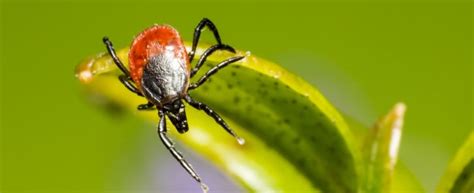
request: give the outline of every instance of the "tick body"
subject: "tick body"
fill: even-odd
[[[193,99],[188,93],[202,84],[211,76],[223,68],[244,58],[243,56],[235,56],[223,61],[209,70],[195,83],[190,83],[190,78],[194,76],[206,60],[207,57],[217,50],[224,50],[235,53],[235,51],[232,47],[222,43],[216,27],[210,20],[204,18],[197,26],[194,31],[193,43],[190,52],[186,50],[182,40],[177,30],[168,25],[155,25],[145,30],[136,37],[131,45],[128,57],[129,61],[129,69],[126,68],[117,56],[110,40],[105,36],[103,40],[109,53],[117,66],[124,73],[118,77],[126,88],[140,96],[145,97],[148,102],[138,106],[138,110],[144,110],[151,109],[155,105],[160,119],[158,125],[158,133],[159,137],[165,146],[183,167],[196,181],[200,183],[203,190],[207,190],[207,186],[202,182],[199,176],[192,167],[176,149],[167,135],[166,117],[168,117],[180,134],[189,130],[183,100],[196,109],[202,110],[212,118],[241,144],[245,141],[237,135],[216,112],[206,105]],[[204,27],[208,27],[213,33],[217,43],[206,50],[200,57],[196,64],[192,69],[191,65],[201,32]]]
[[[129,54],[129,62],[131,77],[137,87],[142,93],[158,107],[162,107],[165,104],[185,96],[189,85],[190,71],[191,66],[188,60],[186,51],[179,34],[175,29],[167,25],[156,25],[147,29],[137,36],[133,42]]]

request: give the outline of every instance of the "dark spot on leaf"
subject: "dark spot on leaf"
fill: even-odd
[[[328,151],[330,152],[337,153],[335,150],[335,149],[334,145],[331,145],[327,146]]]
[[[235,104],[238,104],[240,101],[240,97],[238,96],[234,96],[233,100]]]
[[[273,83],[275,87],[278,87],[279,85],[278,81],[276,81]]]
[[[293,144],[298,144],[301,140],[301,138],[297,137],[296,136],[293,140]]]
[[[305,158],[300,158],[299,160],[298,158],[298,162],[297,160],[298,165],[303,166],[305,166],[306,162]]]
[[[276,103],[276,99],[272,97],[270,100],[271,100],[271,103]]]
[[[274,138],[277,140],[275,141],[279,141],[283,138],[281,137],[284,136],[284,132],[281,130],[277,130],[275,133]]]
[[[310,142],[311,141],[317,141],[317,137],[316,137],[313,135],[309,135]]]
[[[251,112],[253,110],[253,106],[251,105],[247,105],[246,107],[246,111]]]
[[[322,123],[318,121],[317,123],[316,121],[315,127],[318,128],[322,128],[323,127]]]

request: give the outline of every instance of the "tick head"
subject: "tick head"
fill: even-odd
[[[179,133],[184,133],[188,131],[189,130],[188,125],[187,119],[185,111],[185,107],[183,103],[179,99],[168,105],[167,105],[163,108],[166,110],[168,117]]]

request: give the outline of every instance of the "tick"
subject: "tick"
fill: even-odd
[[[180,152],[175,149],[173,143],[167,135],[166,116],[171,121],[179,133],[184,133],[188,131],[188,124],[183,101],[187,102],[190,106],[203,111],[212,118],[241,144],[245,141],[238,136],[218,114],[205,104],[195,100],[189,95],[189,91],[196,89],[208,80],[212,75],[216,73],[221,69],[244,58],[244,56],[237,56],[229,58],[221,62],[209,70],[196,83],[190,83],[190,79],[197,73],[206,60],[208,56],[218,50],[223,50],[235,53],[235,49],[228,45],[222,43],[220,36],[216,27],[209,19],[205,18],[195,27],[191,51],[187,51],[177,30],[168,25],[155,25],[141,32],[132,42],[128,56],[129,64],[129,69],[126,68],[116,54],[111,41],[107,37],[103,37],[103,41],[114,62],[123,73],[119,78],[121,82],[127,89],[141,97],[145,97],[148,102],[137,107],[138,110],[147,110],[155,107],[158,111],[159,120],[158,127],[158,135],[164,145],[181,165],[201,186],[206,191],[207,187],[189,163],[185,159]],[[205,50],[194,67],[191,69],[191,62],[193,61],[197,45],[202,31],[207,26],[212,32],[217,42],[218,43]]]

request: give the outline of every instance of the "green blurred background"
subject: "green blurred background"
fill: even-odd
[[[128,1],[28,1],[3,0],[1,4],[1,53],[0,57],[1,75],[1,111],[0,192],[117,192],[129,190],[135,193],[142,179],[154,178],[155,170],[136,174],[146,170],[147,159],[160,160],[161,168],[175,167],[175,163],[163,149],[156,138],[153,125],[145,124],[130,114],[118,113],[111,115],[88,103],[74,74],[74,67],[84,58],[105,50],[101,42],[102,36],[108,35],[117,47],[127,47],[138,32],[155,23],[168,23],[177,28],[185,40],[191,40],[194,26],[205,16],[215,22],[224,41],[239,49],[248,50],[256,55],[276,62],[316,85],[329,100],[343,112],[370,126],[397,101],[407,102],[408,110],[401,149],[401,158],[420,180],[428,192],[432,192],[449,160],[472,129],[473,8],[472,1],[354,1],[234,1],[224,2],[217,1],[161,2],[148,0]],[[131,174],[142,175],[132,180],[122,177]],[[207,34],[204,41],[212,41],[211,36]]]

